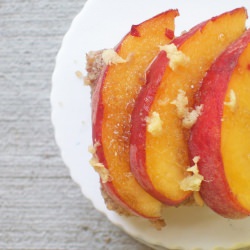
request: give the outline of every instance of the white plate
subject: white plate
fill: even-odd
[[[226,249],[246,246],[250,246],[250,219],[238,220],[229,220],[218,216],[206,208],[185,207],[176,209],[172,208],[166,210],[167,227],[160,231],[156,231],[148,222],[138,218],[129,218],[120,216],[113,212],[107,210],[100,194],[99,185],[99,178],[89,164],[91,156],[88,152],[88,146],[92,144],[91,140],[90,91],[89,87],[83,85],[83,81],[76,76],[75,71],[81,71],[85,76],[85,55],[88,51],[114,47],[129,29],[132,24],[136,24],[170,8],[178,8],[181,15],[176,22],[177,34],[192,27],[199,22],[234,8],[244,6],[250,11],[250,5],[249,1],[239,0],[232,1],[226,0],[215,1],[177,0],[172,1],[162,0],[89,0],[79,14],[74,20],[63,40],[62,46],[58,54],[52,81],[53,81],[51,97],[52,113],[52,121],[55,128],[55,134],[56,140],[61,150],[63,160],[70,170],[71,175],[74,181],[79,184],[84,195],[92,201],[95,208],[107,215],[110,221],[124,229],[128,234],[145,243],[157,249],[183,249],[187,250],[196,249],[212,249],[219,247]]]

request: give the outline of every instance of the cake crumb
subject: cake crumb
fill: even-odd
[[[166,226],[166,221],[165,223],[164,219],[159,219],[157,220],[152,220],[150,221],[151,223],[155,229],[160,230],[164,227]]]
[[[75,73],[76,77],[80,79],[81,81],[83,79],[83,75],[81,71],[77,70]]]
[[[184,66],[189,63],[190,59],[189,57],[185,55],[182,51],[178,50],[175,44],[167,44],[169,45],[160,46],[160,50],[162,50],[166,51],[167,55],[167,57],[169,60],[169,65],[172,70],[175,71],[177,67],[181,65]]]
[[[180,188],[184,191],[198,191],[200,190],[200,186],[204,178],[203,176],[199,174],[198,166],[198,162],[200,158],[201,157],[197,156],[193,158],[194,165],[191,167],[187,168],[187,171],[192,173],[193,175],[188,176],[181,181],[180,184]]]
[[[153,135],[153,136],[157,136],[157,135],[161,134],[162,130],[162,127],[163,123],[160,117],[159,113],[155,112],[153,112],[150,117],[147,117],[146,121],[148,126],[147,127],[147,131]]]
[[[130,216],[132,215],[129,211],[122,207],[109,196],[103,187],[101,187],[101,193],[107,208],[109,210],[117,212],[119,215]]]
[[[92,87],[92,90],[94,90],[96,83],[101,73],[104,63],[102,59],[102,54],[103,50],[98,50],[100,51],[92,51],[86,54],[86,59],[87,63],[86,66],[87,76],[84,77],[84,84]]]

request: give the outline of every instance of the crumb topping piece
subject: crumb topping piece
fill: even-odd
[[[168,45],[160,46],[160,50],[162,50],[166,51],[167,55],[167,57],[169,60],[169,65],[172,70],[175,71],[177,67],[181,65],[184,66],[188,63],[189,63],[190,59],[189,57],[185,55],[182,51],[178,50],[176,46],[174,44],[170,44]]]
[[[129,60],[125,59],[124,59],[118,55],[116,51],[113,49],[107,49],[102,52],[102,58],[105,64],[108,65],[114,64],[125,63]]]
[[[147,127],[147,131],[153,135],[154,136],[156,136],[160,134],[162,130],[162,127],[163,123],[160,117],[159,113],[155,112],[153,112],[151,116],[147,117],[146,121],[148,126]]]
[[[201,114],[202,113],[203,105],[198,105],[200,106],[196,106],[194,110],[191,111],[186,113],[182,121],[183,127],[189,129],[195,124],[198,118]]]
[[[195,109],[191,110],[187,107],[188,103],[188,99],[186,95],[185,91],[181,90],[180,89],[176,99],[170,103],[174,105],[175,105],[177,109],[177,114],[180,119],[182,119],[182,126],[185,128],[189,129],[194,125],[198,118],[201,114],[202,113],[203,105],[196,106]]]
[[[111,177],[108,169],[106,168],[105,167],[103,163],[100,163],[98,157],[96,153],[97,147],[100,146],[100,143],[98,142],[97,141],[94,145],[89,147],[89,151],[92,155],[92,157],[89,162],[94,169],[99,175],[101,179],[102,183],[106,183],[112,180],[112,177]]]
[[[90,152],[92,155],[96,155],[97,148],[98,146],[99,148],[100,144],[101,143],[97,142],[95,144],[88,147],[89,154]]]
[[[232,112],[234,112],[236,108],[236,103],[237,105],[236,100],[236,95],[234,91],[234,90],[231,89],[229,95],[229,100],[228,102],[224,102],[224,105],[229,107]]]
[[[197,156],[193,158],[194,165],[191,167],[187,168],[187,171],[192,173],[194,175],[188,176],[180,182],[180,188],[185,191],[198,191],[200,190],[200,186],[204,178],[203,176],[199,174],[198,166],[198,162],[200,158],[201,157]]]
[[[176,99],[170,103],[174,105],[175,105],[177,109],[177,114],[179,118],[181,118],[185,117],[185,115],[188,111],[187,104],[188,106],[188,99],[186,95],[186,92],[180,89]]]

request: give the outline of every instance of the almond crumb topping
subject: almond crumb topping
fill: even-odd
[[[125,63],[129,60],[125,59],[124,59],[118,55],[116,51],[113,49],[107,49],[102,52],[102,58],[105,64],[108,65],[114,64]]]
[[[96,151],[98,146],[100,146],[100,144],[101,143],[97,142],[95,144],[88,147],[89,154],[90,152],[92,155],[96,155]]]
[[[162,130],[162,127],[163,123],[160,117],[159,113],[155,112],[154,111],[150,117],[147,117],[146,121],[148,126],[147,127],[147,131],[153,135],[154,136],[156,136],[160,134]]]
[[[186,112],[186,113],[182,121],[182,123],[183,127],[184,127],[188,129],[190,129],[196,122],[198,118],[201,114],[202,113],[203,105],[198,105],[200,106],[196,106],[195,109],[189,112]]]
[[[183,118],[188,111],[187,104],[188,106],[188,99],[186,95],[185,91],[184,91],[180,89],[178,92],[179,92],[176,99],[170,103],[174,105],[175,105],[177,109],[177,114],[179,118]]]
[[[93,145],[95,146],[89,146],[89,151],[92,155],[92,157],[89,162],[90,164],[99,175],[101,179],[102,183],[106,183],[112,180],[112,177],[111,177],[108,169],[106,168],[105,167],[103,163],[100,163],[98,157],[96,153],[97,147],[101,145],[99,144],[101,143],[97,142]]]
[[[160,50],[162,50],[166,51],[167,55],[167,57],[169,60],[169,65],[170,67],[173,71],[176,70],[177,67],[181,65],[184,66],[188,63],[189,63],[190,59],[189,57],[185,55],[182,51],[178,50],[176,46],[174,44],[170,44],[168,45],[160,46]]]
[[[177,114],[180,119],[182,119],[182,126],[185,128],[189,129],[194,125],[198,118],[201,114],[202,113],[203,105],[196,106],[195,109],[191,110],[187,107],[188,103],[188,99],[186,95],[185,91],[181,90],[180,89],[176,99],[170,103],[174,105],[175,105],[177,109]]]
[[[193,158],[194,165],[191,167],[187,168],[187,171],[192,173],[194,175],[188,176],[181,181],[180,184],[180,188],[185,191],[198,191],[200,190],[200,186],[204,178],[203,176],[199,174],[198,166],[198,162],[200,158],[201,157],[197,156]]]

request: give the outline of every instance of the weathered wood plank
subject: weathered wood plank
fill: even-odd
[[[50,104],[49,99],[51,83],[51,76],[54,67],[55,57],[60,46],[63,36],[69,27],[72,19],[82,8],[84,1],[74,0],[69,1],[65,0],[0,0],[0,154],[0,249],[24,250],[33,249],[119,249],[149,249],[136,242],[110,223],[105,216],[94,210],[92,204],[81,195],[80,188],[70,179],[68,171],[61,160],[59,151],[54,141],[53,129],[50,120]]]

